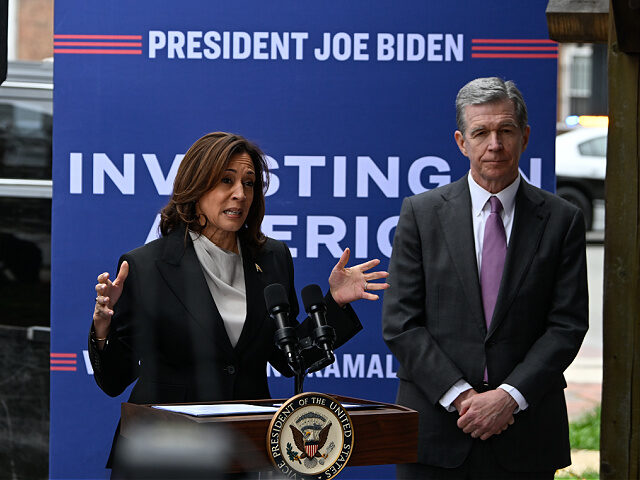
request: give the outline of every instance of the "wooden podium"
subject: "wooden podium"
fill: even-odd
[[[346,408],[353,424],[355,444],[347,466],[359,466],[417,462],[418,412],[401,406],[335,395],[329,395],[343,404],[358,404],[354,409]],[[213,416],[204,417],[172,412],[155,408],[150,405],[140,405],[123,402],[121,412],[121,435],[126,437],[140,425],[176,425],[202,428],[223,426],[231,429],[245,440],[242,446],[245,459],[250,459],[249,466],[245,462],[242,469],[237,464],[230,468],[233,473],[245,469],[258,470],[273,467],[267,455],[267,432],[273,413],[263,414]],[[282,403],[284,400],[270,399],[245,401],[217,402],[223,404],[241,403],[262,406]]]

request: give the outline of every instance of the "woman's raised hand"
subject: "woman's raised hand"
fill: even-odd
[[[352,267],[346,267],[350,254],[349,248],[346,248],[329,276],[329,283],[331,295],[339,306],[343,306],[351,302],[359,299],[378,300],[379,296],[368,292],[370,290],[384,290],[390,287],[388,283],[370,283],[374,280],[385,278],[388,276],[388,272],[384,271],[366,272],[380,263],[379,259],[374,259]]]
[[[108,272],[100,274],[97,278],[98,283],[96,284],[95,289],[97,294],[93,320],[96,338],[104,338],[108,334],[113,313],[112,309],[119,299],[122,292],[124,282],[128,276],[129,270],[129,266],[127,261],[123,261],[115,281],[111,282]]]

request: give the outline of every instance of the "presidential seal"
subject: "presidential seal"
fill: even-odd
[[[336,476],[345,466],[352,452],[354,443],[354,433],[351,419],[346,410],[339,402],[330,396],[318,393],[302,393],[287,400],[275,414],[270,424],[267,435],[267,451],[274,466],[287,478],[328,480]]]

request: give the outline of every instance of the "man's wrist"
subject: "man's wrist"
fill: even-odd
[[[461,404],[467,399],[472,396],[476,393],[474,389],[468,389],[463,392],[454,400],[453,404],[457,411],[460,412],[461,410]]]
[[[516,411],[515,409],[514,414],[524,410],[528,408],[528,403],[525,398],[518,389],[511,385],[504,383],[497,388],[504,390],[513,398],[517,404]]]

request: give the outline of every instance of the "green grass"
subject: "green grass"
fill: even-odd
[[[562,472],[555,475],[554,479],[569,479],[592,480],[599,480],[600,476],[598,472],[590,471],[586,471],[579,475],[574,474],[566,472]]]
[[[569,433],[571,448],[576,449],[595,450],[599,450],[600,446],[600,433],[601,407],[597,406],[593,411],[586,414],[576,421],[569,424]]]

